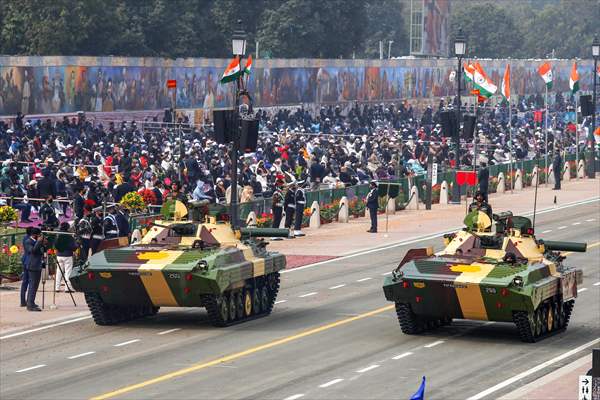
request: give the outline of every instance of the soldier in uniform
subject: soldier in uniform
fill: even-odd
[[[119,233],[119,237],[125,237],[129,238],[130,232],[130,228],[129,219],[126,213],[122,207],[116,205],[116,222],[118,229]]]
[[[482,192],[478,190],[475,194],[474,201],[470,204],[469,208],[469,212],[477,211],[481,211],[485,213],[492,219],[492,208],[487,202]]]
[[[81,243],[81,249],[79,258],[83,263],[87,260],[91,246],[92,230],[91,219],[93,215],[92,213],[92,209],[90,205],[85,206],[86,215],[77,222],[76,228],[76,232],[80,239]]]
[[[283,193],[281,189],[284,183],[284,180],[277,179],[275,189],[272,198],[273,223],[272,226],[274,228],[279,228],[281,221],[283,212],[284,202],[284,197]]]
[[[116,238],[120,236],[116,216],[116,212],[114,208],[115,207],[111,207],[106,215],[103,220],[103,224],[104,236],[105,239],[111,239]]]
[[[370,182],[370,190],[367,196],[366,205],[369,211],[371,223],[371,228],[366,232],[373,233],[377,233],[377,214],[379,205],[378,202],[378,191],[376,182]]]
[[[304,211],[306,202],[305,192],[303,188],[305,181],[300,181],[294,195],[295,203],[295,215],[294,236],[305,236],[305,234],[301,231],[303,216]]]
[[[101,243],[104,239],[104,230],[102,212],[102,207],[98,207],[94,209],[94,214],[91,214],[90,221],[92,233],[91,240],[91,245],[92,255],[96,253]]]
[[[285,223],[285,228],[291,229],[293,219],[295,212],[296,205],[295,204],[295,196],[296,186],[295,182],[289,183],[289,185],[284,198],[284,206],[286,214]]]
[[[560,153],[560,149],[557,147],[555,151],[554,159],[553,160],[552,164],[555,183],[554,188],[551,190],[561,190],[562,166],[562,158]]]

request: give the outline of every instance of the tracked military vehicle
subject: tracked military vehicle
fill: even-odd
[[[430,329],[451,323],[452,319],[466,319],[515,323],[522,341],[534,342],[567,328],[577,294],[577,285],[582,282],[582,271],[567,265],[561,251],[574,252],[586,252],[586,243],[546,241],[536,238],[530,219],[520,216],[514,216],[509,212],[494,215],[495,228],[492,232],[492,219],[484,212],[474,211],[465,218],[466,229],[445,236],[446,247],[435,255],[431,247],[409,250],[392,275],[386,278],[383,288],[386,299],[395,303],[396,312],[402,332],[406,334],[418,334]]]
[[[289,235],[286,229],[243,228],[235,232],[229,223],[221,221],[224,209],[209,209],[205,203],[191,209],[192,219],[187,219],[188,209],[179,202],[170,202],[163,207],[163,219],[156,221],[138,242],[130,246],[105,250],[91,256],[87,262],[75,268],[70,278],[73,289],[83,292],[95,323],[102,325],[111,325],[137,318],[156,314],[160,307],[205,307],[213,326],[226,326],[269,314],[272,310],[278,293],[280,282],[279,270],[285,269],[286,260],[284,255],[266,250],[266,243],[261,237],[280,237]]]

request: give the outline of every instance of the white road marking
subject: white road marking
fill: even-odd
[[[372,364],[374,365],[371,365],[362,369],[356,371],[356,373],[363,373],[377,368],[381,366],[377,364]]]
[[[340,285],[333,286],[328,289],[330,290],[334,290],[339,288],[347,286],[344,284],[338,284]]]
[[[9,338],[16,337],[36,332],[68,324],[92,318],[91,315],[86,316],[65,321],[58,323],[47,325],[37,328],[6,335],[0,337],[0,340],[8,339]]]
[[[381,274],[381,276],[385,276],[393,274],[392,273],[392,271],[388,272],[386,272]]]
[[[276,300],[274,304],[279,304],[287,302],[287,300],[278,300],[277,302]]]
[[[321,388],[326,388],[328,387],[336,384],[343,381],[345,379],[339,378],[332,380],[321,385],[318,386]]]
[[[296,400],[304,396],[304,394],[296,394],[291,396],[290,396],[284,399],[285,400]]]
[[[15,371],[16,373],[20,373],[30,371],[32,370],[41,368],[47,366],[44,364],[40,364],[38,365],[37,365],[30,367]]]
[[[303,298],[313,296],[317,294],[317,292],[309,292],[311,293],[307,293],[299,296],[297,297]]]
[[[445,342],[444,340],[439,340],[424,346],[426,348],[431,348],[435,346],[439,345]]]
[[[572,223],[572,225],[579,225],[582,223],[580,222],[576,222]]]
[[[135,339],[131,340],[117,344],[114,345],[114,347],[119,347],[123,346],[137,342],[141,341],[141,339]]]
[[[414,353],[411,352],[405,352],[405,353],[398,355],[392,358],[393,360],[397,360],[411,355]]]
[[[579,293],[589,290],[586,288],[581,288],[576,291]]]
[[[544,234],[552,232],[552,229],[548,229],[550,230],[546,230],[540,233]]]
[[[441,237],[445,234],[457,232],[456,231],[464,228],[462,226],[458,226],[447,230],[431,234],[431,235],[413,237],[404,241],[381,247],[359,251],[358,252],[319,262],[291,269],[280,271],[281,274],[289,273],[293,273],[325,264],[329,264],[356,257],[379,252],[403,246]],[[563,209],[570,208],[586,204],[593,203],[600,201],[600,197],[595,197],[589,199],[566,204],[558,207],[550,207],[536,212],[538,215],[555,212]],[[522,216],[529,216],[533,215],[533,212],[521,213]]]
[[[367,281],[372,279],[371,277],[367,277],[365,278],[359,279],[355,282],[362,282]]]
[[[79,358],[94,354],[96,353],[94,351],[91,351],[83,353],[68,357],[66,358],[70,359],[70,360]]]
[[[594,286],[600,286],[600,282],[597,282],[592,285]]]
[[[579,352],[600,342],[600,338],[591,341],[558,356],[521,373],[501,382],[494,386],[487,389],[468,398],[467,400],[479,400],[508,386],[512,385],[514,383],[547,367],[571,356]]]
[[[586,222],[592,222],[596,220],[592,218],[593,219],[587,219]]]
[[[167,334],[181,330],[181,328],[175,328],[173,329],[172,329],[164,331],[157,333],[157,335],[163,335]]]
[[[567,228],[567,226],[561,226],[556,229],[558,230],[562,230]]]

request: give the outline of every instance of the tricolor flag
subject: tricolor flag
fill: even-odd
[[[468,81],[472,82],[474,81],[474,77],[475,69],[473,65],[465,63],[464,66],[464,71],[465,77]]]
[[[551,66],[550,63],[546,62],[540,66],[538,71],[540,75],[544,81],[546,85],[549,90],[552,88],[553,79]]]
[[[481,97],[489,98],[497,91],[497,87],[486,74],[480,64],[477,62],[472,66],[474,67],[473,82],[474,88],[478,89]]]
[[[507,65],[505,71],[501,86],[501,93],[504,98],[509,102],[510,102],[510,65]]]
[[[576,62],[574,62],[572,68],[570,75],[569,82],[569,86],[572,93],[573,94],[575,94],[579,89],[579,75],[578,75]]]
[[[240,74],[241,73],[240,68],[240,61],[238,57],[236,56],[230,63],[227,67],[223,74],[223,75],[220,81],[222,83],[226,83],[230,82],[235,81]]]
[[[248,59],[247,59],[245,67],[243,71],[243,73],[250,75],[251,74],[252,64],[252,57],[253,56],[249,55]]]

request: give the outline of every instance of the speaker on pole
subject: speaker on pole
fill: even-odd
[[[213,111],[214,131],[214,139],[217,143],[222,144],[227,144],[233,140],[233,130],[236,129],[236,116],[233,110],[229,109],[227,110],[217,110]]]
[[[476,116],[474,115],[465,115],[463,118],[463,128],[462,137],[467,140],[475,138],[474,137],[474,132],[476,125]]]
[[[259,121],[256,119],[243,119],[241,124],[241,128],[240,149],[246,152],[252,152],[256,151],[257,145],[259,126]]]
[[[581,115],[584,117],[593,115],[594,111],[593,109],[593,105],[592,96],[590,95],[581,95],[579,98],[581,111]]]

